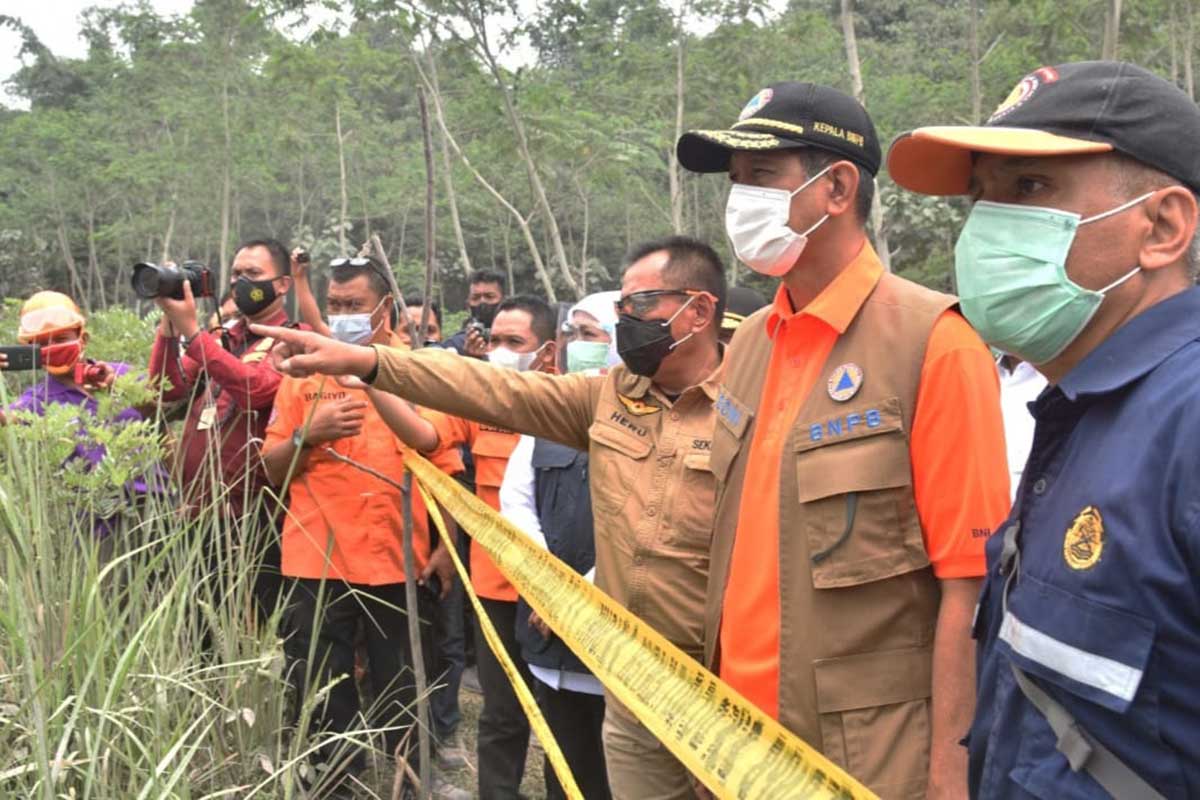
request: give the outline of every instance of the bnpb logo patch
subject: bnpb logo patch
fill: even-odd
[[[827,390],[830,397],[837,402],[846,402],[853,398],[862,386],[864,375],[863,370],[855,363],[845,363],[836,368],[827,380]]]

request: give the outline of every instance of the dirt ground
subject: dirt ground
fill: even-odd
[[[445,778],[458,787],[471,791],[474,797],[479,798],[476,765],[476,740],[479,714],[482,708],[482,696],[464,687],[460,692],[460,707],[463,717],[459,729],[462,746],[470,763],[468,768],[445,774]],[[527,757],[525,773],[521,788],[522,796],[531,800],[545,800],[543,769],[544,762],[542,749],[536,737],[531,735],[530,749]]]

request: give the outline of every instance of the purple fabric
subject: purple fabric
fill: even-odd
[[[42,417],[46,405],[68,405],[81,407],[94,416],[99,409],[97,400],[75,387],[62,382],[53,376],[47,375],[42,383],[25,390],[18,399],[6,407],[9,412],[26,411]],[[135,494],[162,493],[167,491],[168,483],[167,475],[161,467],[156,467],[153,475],[134,478],[126,484],[126,490]],[[104,446],[87,441],[82,430],[80,434],[81,440],[68,460],[82,458],[93,467],[101,462],[106,454]],[[115,424],[144,421],[144,416],[134,408],[125,408],[111,420]],[[129,364],[118,362],[109,362],[117,377],[127,374],[132,368]],[[96,531],[101,537],[109,533],[109,527],[104,520],[97,520]]]

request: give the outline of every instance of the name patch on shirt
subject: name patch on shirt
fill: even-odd
[[[648,433],[647,429],[641,426],[636,425],[630,420],[618,411],[614,411],[611,415],[610,420],[620,426],[634,433],[640,437],[646,437]]]
[[[864,429],[873,429],[881,427],[883,420],[881,410],[874,408],[863,411],[851,413],[821,422],[812,423],[808,425],[809,437],[810,442],[818,442],[833,438],[837,438],[858,432]]]
[[[717,414],[732,426],[735,427],[741,423],[742,419],[742,412],[723,391],[719,395],[714,405]]]
[[[305,392],[303,396],[306,402],[310,402],[314,400],[339,400],[345,398],[348,394],[344,391],[315,391],[311,392]]]

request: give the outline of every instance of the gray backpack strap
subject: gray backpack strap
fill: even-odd
[[[1020,668],[1010,664],[1018,686],[1026,698],[1045,718],[1057,737],[1057,748],[1067,759],[1073,772],[1085,771],[1116,800],[1166,800],[1163,796],[1102,744],[1087,733],[1066,709],[1035,684]]]

